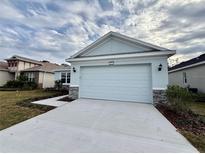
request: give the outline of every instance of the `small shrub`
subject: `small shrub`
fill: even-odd
[[[61,80],[56,80],[55,83],[55,88],[58,90],[62,89],[62,84]]]
[[[17,77],[17,80],[8,81],[3,87],[6,88],[15,88],[25,90],[30,90],[35,89],[37,88],[37,84],[35,82],[29,81],[28,81],[27,77],[20,75],[21,76]]]
[[[189,110],[188,106],[188,102],[190,102],[192,100],[193,96],[193,94],[189,92],[186,88],[183,88],[179,86],[169,86],[166,92],[166,93],[170,107],[176,111],[177,112],[188,112]]]
[[[4,88],[19,88],[23,87],[23,85],[24,83],[20,81],[16,80],[12,80],[14,81],[8,81],[4,86]]]

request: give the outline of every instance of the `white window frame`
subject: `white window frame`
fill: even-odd
[[[71,82],[68,83],[67,81],[69,76],[70,79],[70,72],[61,72],[60,77],[61,83],[62,81],[62,74],[65,73],[65,82],[61,84],[65,85],[69,85],[70,83]]]
[[[28,81],[33,82],[35,81],[35,77],[34,72],[27,72],[26,75],[28,79]]]

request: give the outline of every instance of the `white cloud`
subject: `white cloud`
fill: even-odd
[[[101,5],[97,0],[91,1],[63,1],[41,0],[25,0],[25,7],[20,8],[20,9],[9,1],[4,0],[0,2],[1,6],[0,15],[0,47],[5,49],[11,53],[15,54],[15,49],[27,55],[34,54],[38,57],[37,55],[43,55],[58,61],[60,61],[60,57],[62,61],[73,53],[89,44],[97,38],[112,30],[118,32],[152,43],[171,49],[177,49],[178,55],[174,56],[173,59],[181,56],[190,57],[195,55],[195,51],[198,55],[204,50],[205,39],[203,35],[196,34],[197,31],[203,31],[205,25],[203,22],[195,20],[197,15],[201,17],[198,10],[203,3],[203,1],[197,0],[191,0],[183,1],[175,0],[169,1],[157,0],[128,0],[124,1],[114,0],[109,0],[106,5],[111,5],[110,9],[104,10]],[[48,2],[54,4],[61,9],[53,10],[47,7]],[[174,13],[184,7],[183,14],[176,14]],[[187,9],[193,6],[194,10],[187,11]],[[40,4],[35,7],[34,2]],[[189,37],[189,40],[183,40]],[[190,16],[194,14],[192,18]]]

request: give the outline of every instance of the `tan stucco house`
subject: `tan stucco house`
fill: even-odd
[[[192,59],[181,63],[170,68],[169,69],[169,85],[178,85],[182,87],[184,87],[197,88],[199,92],[205,93],[205,54],[203,54],[198,57]]]
[[[54,82],[55,84],[54,77],[54,72],[53,70],[58,68],[60,66],[57,64],[51,63],[47,61],[39,61],[35,60],[20,56],[15,55],[10,58],[6,59],[7,63],[3,62],[0,63],[0,86],[3,86],[7,81],[17,79],[17,77],[21,74],[27,76],[29,81],[35,81],[38,85],[39,88],[45,88],[54,87]]]
[[[6,82],[10,80],[14,80],[14,76],[8,69],[8,64],[5,62],[0,62],[0,86],[3,86]]]

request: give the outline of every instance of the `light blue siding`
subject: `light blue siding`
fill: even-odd
[[[167,62],[167,58],[166,56],[164,57],[156,57],[138,58],[132,58],[118,59],[114,59],[114,65],[121,65],[126,64],[124,65],[131,64],[142,64],[147,63],[151,64],[152,85],[152,89],[166,89],[168,84],[168,77]],[[80,67],[83,66],[104,66],[109,65],[109,61],[111,60],[99,60],[97,61],[92,61],[76,62],[72,62],[72,67],[75,67],[76,71],[75,74],[72,70],[71,73],[71,86],[79,86],[80,78]],[[158,68],[159,64],[162,64],[162,70],[158,72]]]
[[[116,54],[131,53],[135,52],[150,51],[151,49],[147,47],[143,47],[142,45],[136,45],[136,44],[125,41],[115,38],[111,38],[109,39],[108,39],[102,43],[98,45],[92,49],[88,52],[84,53],[86,54],[81,55],[81,57],[90,56],[105,55],[112,54]]]
[[[60,80],[61,80],[61,72],[56,72],[55,71],[54,76],[55,81]]]

